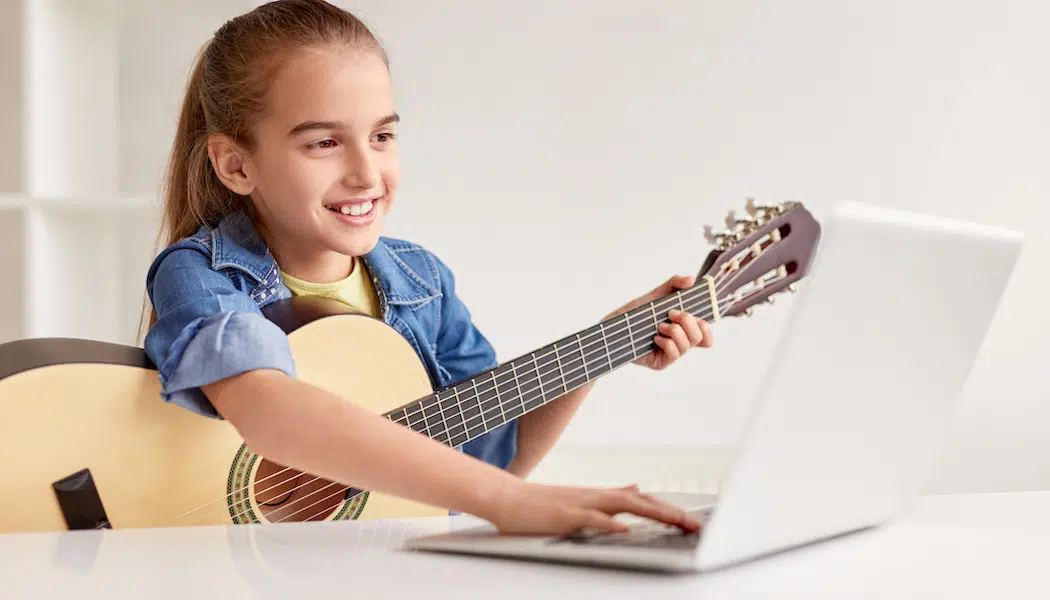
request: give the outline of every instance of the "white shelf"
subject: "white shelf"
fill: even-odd
[[[141,198],[117,199],[111,202],[79,199],[40,199],[22,200],[6,197],[0,200],[0,270],[21,294],[10,294],[0,298],[0,343],[21,338],[48,337],[76,337],[132,345],[137,344],[138,321],[144,298],[145,274],[153,255],[159,214],[157,207]]]
[[[0,130],[6,133],[0,137],[0,274],[13,292],[0,295],[0,343],[25,337],[74,337],[137,345],[138,325],[144,298],[146,270],[154,255],[160,211],[159,194],[120,193],[120,13],[127,4],[116,0],[0,0]]]
[[[160,204],[158,199],[142,196],[86,197],[30,197],[14,195],[0,195],[0,209],[7,209],[30,208],[59,211],[73,211],[82,212],[86,211],[106,213],[134,210],[159,209]]]

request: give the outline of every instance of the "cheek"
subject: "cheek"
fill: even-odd
[[[291,155],[277,158],[264,165],[265,172],[262,177],[266,184],[260,187],[270,205],[277,205],[286,210],[294,210],[298,207],[310,204],[313,199],[320,198],[324,189],[325,174],[321,162],[308,160],[300,156]]]
[[[385,169],[382,176],[388,196],[393,197],[399,185],[400,175],[399,166],[395,158]]]

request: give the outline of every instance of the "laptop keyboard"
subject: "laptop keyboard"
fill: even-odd
[[[553,543],[568,543],[586,545],[623,546],[665,548],[691,548],[697,545],[702,530],[688,533],[677,527],[653,521],[642,521],[632,525],[631,530],[625,533],[599,532],[579,532],[556,538]],[[712,509],[710,507],[688,512],[703,524],[709,517]]]

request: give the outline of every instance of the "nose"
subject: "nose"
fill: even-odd
[[[380,176],[375,158],[372,154],[372,149],[367,145],[349,145],[347,156],[346,172],[344,176],[344,180],[347,186],[354,188],[372,189],[380,183]]]

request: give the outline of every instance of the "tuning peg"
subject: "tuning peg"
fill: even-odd
[[[791,283],[793,284],[790,284],[786,287],[787,291],[791,293],[795,293],[797,290],[797,286],[795,283]]]
[[[775,300],[776,298],[775,294],[771,295],[767,298],[766,303],[770,304],[771,305],[775,304]]]
[[[727,215],[725,222],[727,229],[741,231],[748,234],[754,227],[758,225],[758,221],[755,219],[747,217],[742,218],[737,217],[734,210],[730,210]]]
[[[733,233],[724,231],[716,234],[710,225],[705,225],[703,229],[703,234],[706,241],[720,250],[726,250],[729,246],[729,240],[735,240],[735,236]]]
[[[756,206],[754,198],[750,197],[746,199],[745,207],[745,211],[750,215],[754,217],[761,209],[760,207]]]
[[[770,205],[760,205],[756,204],[754,198],[747,198],[745,206],[745,210],[752,216],[762,221],[766,221],[782,212],[782,206]],[[758,216],[760,212],[762,216]]]
[[[753,314],[753,308],[751,307],[747,307],[743,312],[743,314],[747,317],[751,317]]]
[[[705,225],[703,228],[703,233],[705,241],[712,245],[717,243],[717,236],[714,234],[713,229],[710,225]]]

